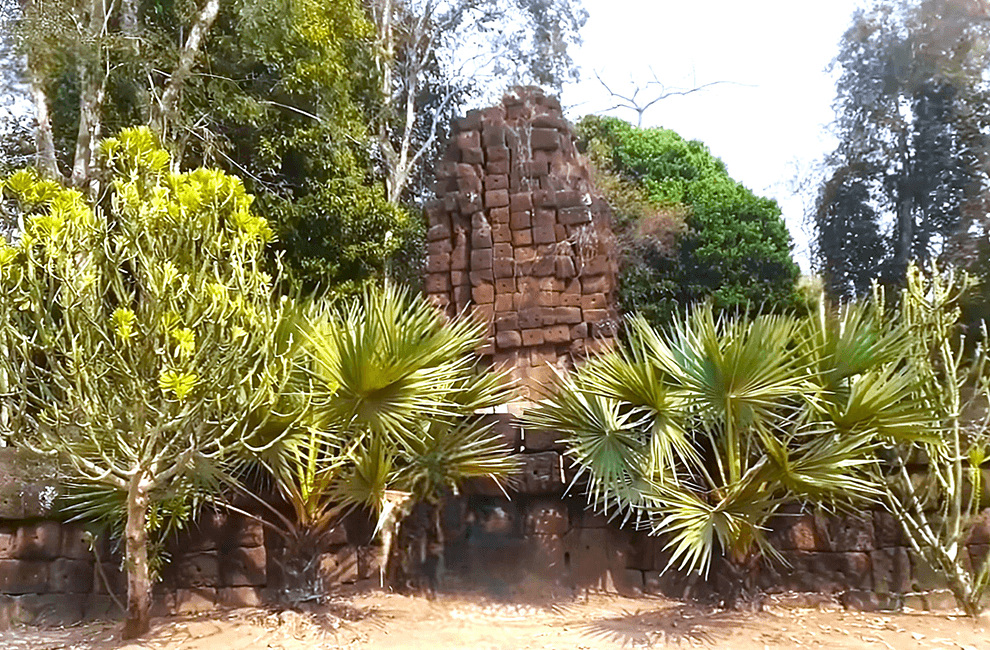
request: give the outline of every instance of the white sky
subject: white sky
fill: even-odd
[[[682,97],[671,97],[655,104],[644,116],[643,126],[660,126],[675,130],[685,138],[701,140],[726,163],[730,175],[760,195],[776,198],[795,242],[795,258],[808,272],[808,228],[804,223],[806,197],[801,197],[793,184],[835,144],[826,129],[834,117],[831,105],[835,93],[834,77],[825,71],[859,1],[733,0],[583,0],[590,16],[584,31],[584,43],[574,58],[582,68],[583,81],[565,89],[562,100],[572,119],[608,108],[613,102],[593,74],[596,70],[614,91],[629,95],[637,82],[642,86],[652,78],[651,69],[666,86],[687,88],[715,81],[731,81]],[[636,123],[636,115],[631,110],[609,113]]]

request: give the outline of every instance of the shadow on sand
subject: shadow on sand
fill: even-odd
[[[624,646],[649,647],[671,643],[700,643],[711,645],[726,637],[735,629],[752,624],[752,617],[747,621],[745,613],[730,611],[706,610],[696,605],[672,603],[666,606],[658,602],[655,608],[637,608],[633,610],[625,609],[619,614],[582,622],[577,626],[590,637]]]

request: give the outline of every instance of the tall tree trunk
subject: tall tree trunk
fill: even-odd
[[[61,178],[56,156],[52,127],[48,93],[45,87],[44,78],[30,65],[31,92],[35,110],[36,123],[35,130],[36,154],[36,164],[38,169],[43,175],[53,178]]]
[[[125,542],[127,581],[127,612],[122,636],[126,639],[135,638],[146,633],[150,627],[151,584],[148,560],[148,539],[146,527],[146,520],[149,503],[149,493],[150,482],[141,470],[129,482],[127,497],[127,515],[125,529]]]
[[[164,141],[168,136],[168,128],[177,121],[181,91],[192,70],[205,38],[216,19],[219,11],[219,0],[207,0],[197,17],[181,50],[178,63],[173,71],[157,104],[152,103],[150,125]]]
[[[899,139],[900,156],[902,161],[898,185],[896,238],[894,244],[893,270],[895,275],[891,279],[897,282],[902,282],[905,276],[908,265],[911,259],[912,247],[914,236],[914,211],[911,160],[907,145],[906,125],[902,129]]]
[[[76,187],[90,189],[92,194],[96,194],[96,187],[91,187],[95,148],[101,136],[101,117],[105,88],[106,70],[104,66],[105,57],[102,40],[106,19],[106,0],[91,0],[88,7],[88,36],[92,43],[93,50],[89,59],[84,55],[78,66],[80,88],[79,125],[70,182]]]

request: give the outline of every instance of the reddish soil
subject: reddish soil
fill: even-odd
[[[442,596],[435,600],[385,594],[369,594],[338,602],[316,612],[304,614],[250,609],[157,619],[150,635],[139,642],[120,643],[117,626],[109,623],[94,623],[64,628],[17,628],[0,633],[0,649],[57,650],[261,650],[346,649],[361,650],[578,650],[632,648],[676,648],[695,647],[740,650],[770,650],[799,648],[921,650],[990,650],[990,619],[985,615],[978,622],[954,613],[860,613],[829,606],[811,609],[773,605],[762,613],[713,612],[669,600],[598,595],[550,603],[492,601],[468,596]]]

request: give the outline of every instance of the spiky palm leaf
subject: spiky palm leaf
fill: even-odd
[[[563,432],[569,454],[590,480],[590,500],[600,507],[608,504],[627,509],[627,516],[650,522],[653,532],[668,534],[673,563],[689,570],[706,570],[712,557],[721,550],[740,561],[755,549],[772,553],[764,533],[765,523],[787,499],[844,504],[877,495],[872,473],[879,440],[911,437],[926,420],[911,369],[891,363],[906,334],[881,327],[870,310],[856,306],[835,312],[822,308],[817,315],[801,320],[788,316],[714,317],[710,307],[702,306],[661,334],[639,318],[630,320],[628,344],[581,367],[524,418],[530,425]]]

